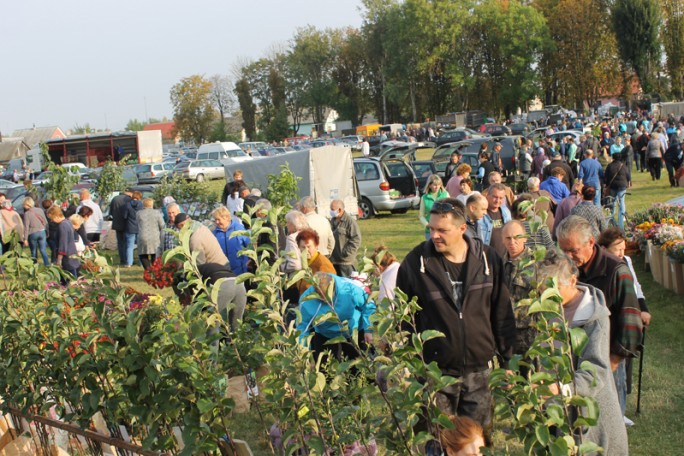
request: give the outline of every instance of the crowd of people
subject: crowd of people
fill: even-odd
[[[499,148],[481,152],[478,170],[460,162],[459,153],[453,154],[443,179],[437,175],[429,176],[420,203],[419,218],[425,239],[400,262],[383,244],[370,254],[379,284],[376,301],[356,269],[362,234],[355,217],[348,213],[342,200],[334,199],[327,208],[318,207],[312,197],[306,196],[285,215],[285,227],[270,225],[267,216],[272,204],[245,183],[242,171],[237,170],[223,192],[221,205],[211,213],[210,228],[201,220],[193,220],[171,196],[164,198],[161,209],[155,209],[153,200],[129,189],[114,198],[109,206],[122,268],[139,263],[149,270],[157,257],[178,245],[177,231],[190,230],[189,245],[203,279],[213,284],[222,278],[218,307],[226,312],[232,329],[240,323],[247,301],[245,285],[234,280],[241,273],[253,272],[259,267],[242,252],[253,243],[267,247],[267,263],[285,253],[280,272],[288,278],[305,268],[311,271],[283,294],[293,308],[298,305],[300,338],[316,353],[341,359],[359,356],[358,348],[373,346],[372,315],[378,305],[391,305],[397,288],[420,304],[415,331],[438,330],[445,336],[424,343],[425,360],[435,361],[444,374],[459,378],[459,382],[437,393],[437,405],[465,428],[474,423],[473,441],[490,444],[493,419],[492,396],[488,384],[495,357],[504,367],[514,354],[525,356],[535,338],[535,317],[516,304],[552,277],[556,277],[565,321],[571,327],[584,327],[588,337],[587,347],[578,357],[573,385],[550,385],[557,393],[574,388],[577,393],[596,398],[601,410],[597,426],[590,430],[590,439],[603,447],[606,454],[628,454],[626,397],[631,387],[631,360],[639,355],[643,327],[652,320],[629,257],[624,255],[624,194],[631,185],[631,172],[649,172],[653,180],[660,179],[660,168],[666,164],[671,185],[677,185],[677,173],[681,173],[681,128],[653,122],[648,118],[623,118],[601,124],[601,138],[582,133],[577,144],[571,136],[558,143],[542,138],[537,145],[528,139],[521,144],[515,171],[504,168]],[[45,265],[53,263],[77,278],[84,251],[101,240],[103,213],[85,188],[80,194],[80,204],[63,208],[46,199],[39,208],[31,197],[25,198],[22,218],[0,192],[3,250],[9,249],[11,232]],[[617,227],[610,227],[601,208],[602,195],[610,194],[617,200]],[[527,190],[520,195],[503,181],[511,172],[523,177]],[[251,238],[248,232],[257,217],[274,231]],[[458,430],[445,432],[431,454],[437,454],[449,445]],[[320,316],[334,309],[341,321],[316,322]],[[339,342],[340,335],[349,342],[355,329],[360,334],[356,344]],[[539,249],[546,250],[543,261],[530,261]],[[590,361],[595,368],[588,372],[581,361]],[[190,291],[174,289],[182,300]]]

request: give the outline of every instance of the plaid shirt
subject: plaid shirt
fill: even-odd
[[[179,230],[173,224],[167,223],[164,231],[162,235],[162,250],[165,251],[172,249],[178,245],[178,240],[175,235]],[[174,232],[169,232],[168,230],[172,230]]]

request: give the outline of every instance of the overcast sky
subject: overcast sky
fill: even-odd
[[[4,1],[0,31],[0,47],[3,56],[0,74],[0,133],[10,135],[14,129],[56,125],[65,130],[88,123],[95,128],[123,129],[129,119],[173,117],[168,95],[170,88],[182,78],[194,74],[229,74],[236,61],[261,58],[275,45],[286,45],[297,28],[311,24],[318,28],[351,26],[360,27],[362,20],[359,0],[258,0],[254,1],[218,0],[129,0],[107,1],[65,0]]]

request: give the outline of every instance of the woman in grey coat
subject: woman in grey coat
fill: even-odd
[[[539,267],[540,284],[550,277],[556,277],[558,281],[558,289],[563,300],[563,312],[569,328],[580,327],[584,329],[589,340],[582,352],[574,354],[575,375],[573,384],[563,385],[553,384],[551,389],[554,393],[575,394],[596,399],[599,410],[597,426],[583,428],[582,436],[576,436],[583,442],[594,442],[603,448],[605,455],[628,455],[629,451],[627,434],[611,369],[609,350],[610,324],[609,318],[610,314],[601,291],[590,285],[577,283],[579,272],[573,262],[567,256],[551,250]],[[590,369],[586,368],[585,362],[592,364]]]
[[[137,244],[139,257],[144,269],[149,269],[156,258],[156,256],[161,249],[161,242],[164,231],[165,225],[161,212],[153,208],[154,202],[152,198],[147,198],[142,201],[143,209],[136,213],[136,217],[139,230]]]

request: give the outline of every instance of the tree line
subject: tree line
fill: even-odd
[[[684,0],[362,0],[363,23],[360,28],[320,29],[310,26],[297,29],[287,45],[237,67],[232,78],[225,76],[206,77],[195,75],[183,79],[170,90],[175,120],[181,136],[199,143],[229,135],[224,119],[229,112],[240,111],[243,128],[250,139],[279,140],[297,132],[303,119],[310,118],[314,124],[322,125],[328,108],[335,109],[342,118],[358,126],[369,113],[382,122],[420,122],[446,112],[481,109],[495,116],[509,116],[536,96],[548,104],[559,104],[581,110],[606,96],[628,95],[635,80],[645,92],[679,100],[684,94]]]

